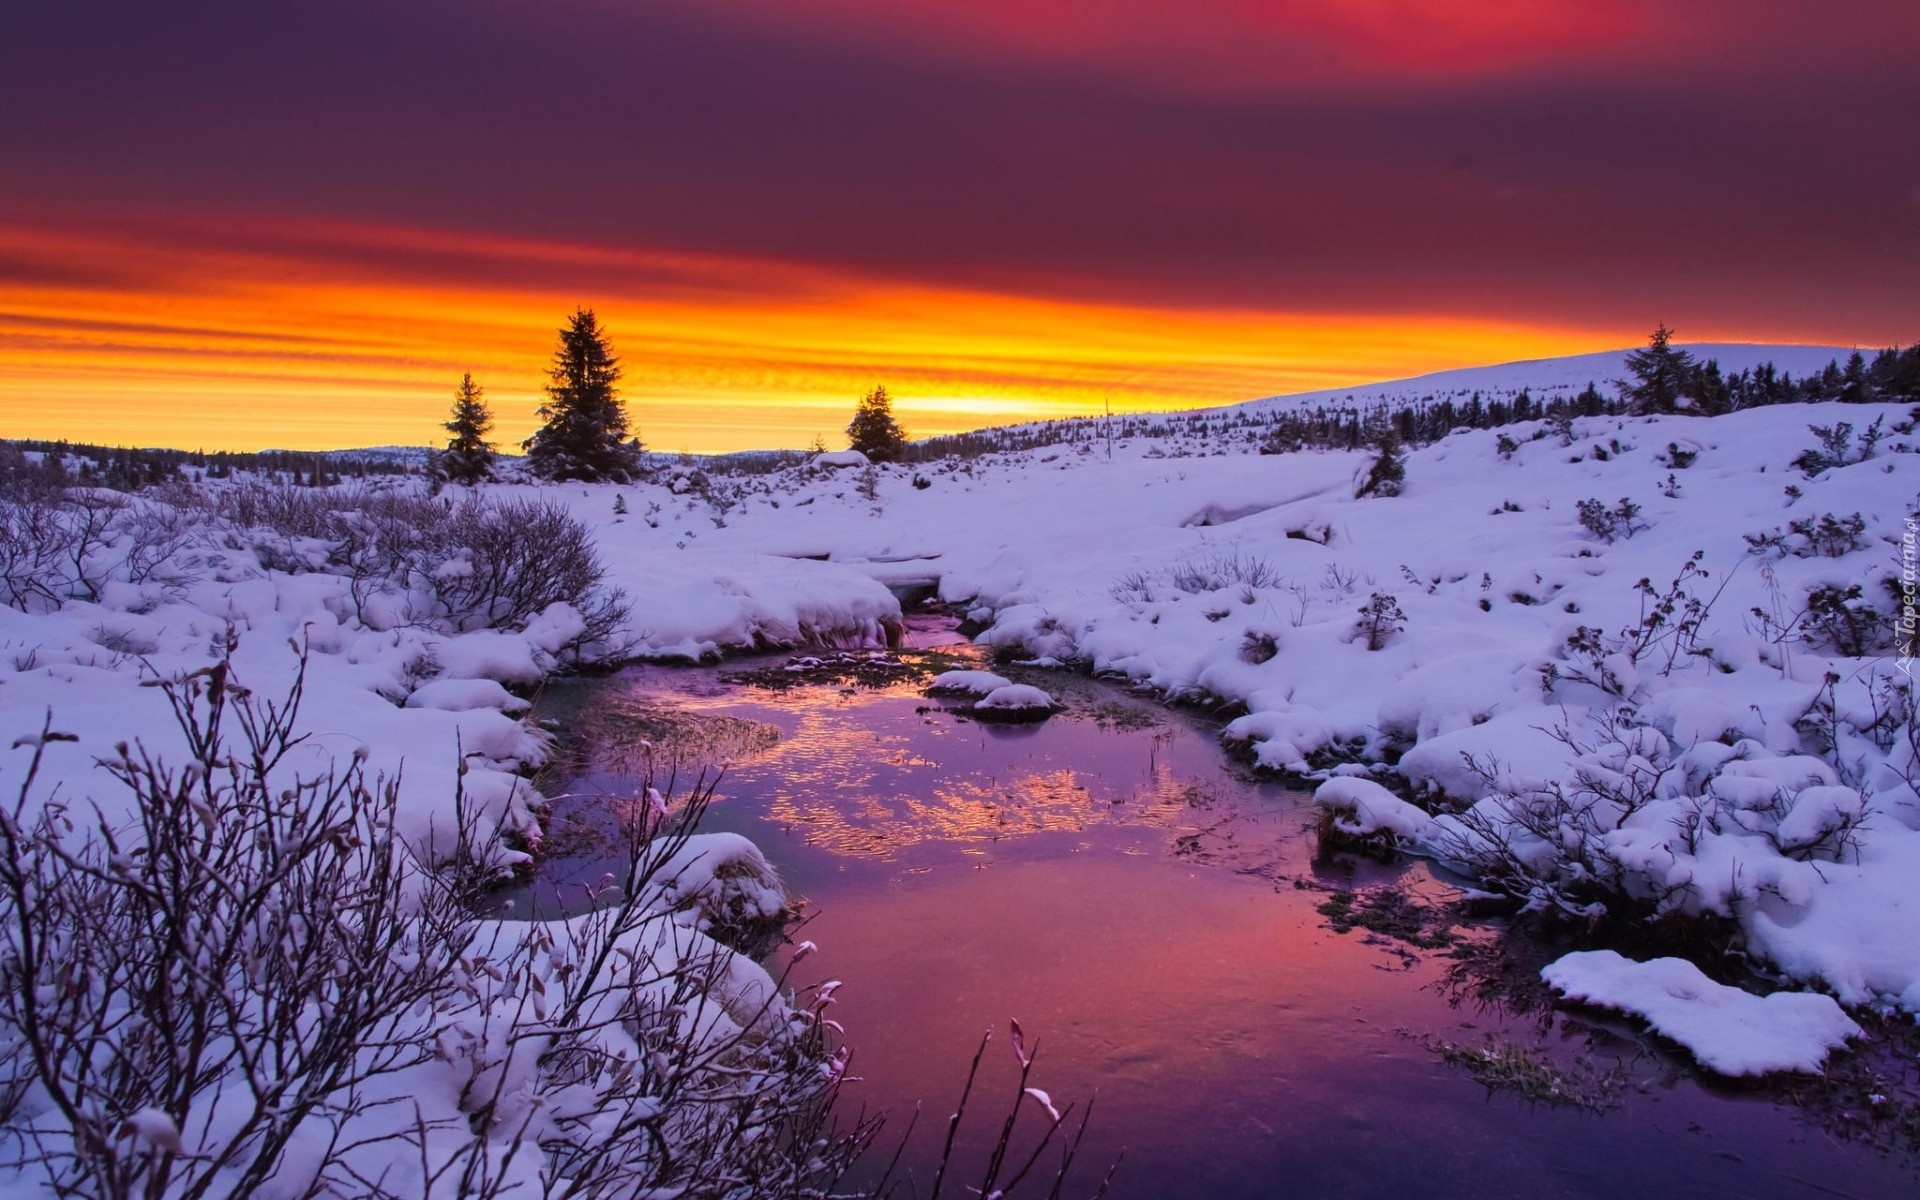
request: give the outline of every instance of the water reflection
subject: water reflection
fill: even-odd
[[[1328,881],[1445,887],[1422,868],[1314,864],[1306,797],[1240,777],[1222,758],[1209,729],[1095,685],[1048,681],[1070,712],[1034,728],[981,727],[930,706],[910,688],[754,692],[717,684],[715,672],[640,670],[551,703],[682,713],[688,734],[673,752],[684,773],[722,761],[728,772],[707,826],[751,835],[810,904],[820,954],[797,964],[795,983],[845,979],[834,1015],[851,1031],[856,1105],[949,1112],[980,1034],[1016,1015],[1041,1044],[1041,1083],[1058,1099],[1099,1097],[1084,1161],[1101,1164],[1126,1148],[1117,1194],[1144,1197],[1512,1197],[1912,1195],[1911,1166],[1827,1141],[1777,1104],[1698,1088],[1662,1060],[1621,1055],[1631,1077],[1624,1110],[1606,1118],[1493,1094],[1431,1053],[1432,1039],[1477,1046],[1490,1036],[1525,1040],[1559,1056],[1588,1052],[1591,1027],[1544,1009],[1520,1014],[1476,1000],[1472,973],[1443,952],[1369,946],[1367,933],[1335,934],[1315,910]],[[622,757],[598,752],[556,790],[632,794]],[[906,1160],[923,1164],[936,1152],[945,1121],[926,1120]],[[988,1055],[989,1090],[1012,1075],[1004,1044]],[[585,857],[548,864],[553,875],[600,873]]]

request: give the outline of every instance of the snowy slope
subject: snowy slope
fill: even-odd
[[[1614,395],[1614,382],[1629,375],[1624,360],[1636,350],[1623,349],[1588,354],[1444,371],[1354,388],[1339,388],[1266,397],[1206,412],[1311,408],[1324,404],[1390,405],[1395,407],[1425,399],[1466,398],[1477,392],[1487,399],[1528,390],[1537,401],[1578,395],[1591,383],[1607,396]],[[1818,373],[1837,360],[1843,367],[1853,347],[1727,343],[1697,343],[1678,347],[1699,361],[1716,360],[1725,376],[1771,362],[1779,371],[1797,379]],[[1871,359],[1873,347],[1864,351]]]

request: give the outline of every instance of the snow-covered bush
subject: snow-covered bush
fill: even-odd
[[[277,702],[248,695],[226,661],[162,685],[189,753],[179,765],[124,744],[107,769],[129,795],[130,825],[39,793],[34,780],[49,746],[70,739],[50,722],[27,744],[34,761],[0,820],[0,1146],[19,1177],[64,1197],[617,1195],[802,1196],[827,1188],[867,1142],[871,1124],[835,1134],[828,1120],[843,1061],[830,1054],[819,1010],[795,1009],[761,968],[697,931],[699,913],[662,902],[667,889],[726,902],[727,888],[690,886],[689,873],[724,882],[728,873],[689,835],[709,792],[694,796],[676,821],[651,791],[630,823],[625,887],[590,914],[554,924],[486,921],[472,915],[470,890],[490,873],[459,819],[428,847],[396,832],[397,781],[367,778],[357,759],[300,775],[299,682]]]
[[[1690,442],[1686,447],[1675,441],[1670,441],[1665,451],[1655,458],[1657,462],[1674,470],[1689,468],[1699,456],[1700,448],[1698,444]]]
[[[1356,639],[1363,640],[1368,651],[1379,651],[1396,634],[1404,630],[1406,617],[1393,594],[1375,592],[1359,610],[1353,633]]]
[[[1255,665],[1267,662],[1277,656],[1279,649],[1279,635],[1271,629],[1250,627],[1243,634],[1238,652],[1242,660]]]
[[[1397,438],[1384,433],[1379,438],[1375,457],[1356,484],[1355,498],[1374,497],[1395,497],[1400,495],[1405,485],[1406,471],[1406,455]]]
[[[1593,921],[1681,918],[1727,923],[1752,915],[1765,900],[1789,911],[1805,906],[1822,879],[1820,864],[1858,864],[1872,806],[1819,757],[1776,754],[1747,739],[1679,744],[1626,707],[1592,716],[1584,734],[1563,726],[1552,733],[1572,754],[1565,772],[1544,778],[1524,776],[1489,755],[1465,757],[1480,797],[1462,810],[1439,816],[1418,831],[1425,846],[1469,871],[1483,884],[1521,900],[1529,911]]]
[[[1641,685],[1642,664],[1656,668],[1663,678],[1691,659],[1707,657],[1701,638],[1719,591],[1703,597],[1692,589],[1708,580],[1710,574],[1699,566],[1705,551],[1696,551],[1662,591],[1644,577],[1634,587],[1640,598],[1639,620],[1611,635],[1598,628],[1581,624],[1563,640],[1558,659],[1541,666],[1543,686],[1550,693],[1560,681],[1590,685],[1615,698],[1633,695]]]
[[[1833,468],[1866,461],[1874,456],[1878,445],[1885,435],[1883,427],[1884,417],[1878,417],[1855,439],[1853,425],[1848,422],[1837,422],[1831,426],[1808,425],[1820,444],[1816,447],[1808,449],[1794,459],[1791,465],[1811,477]]]
[[[98,600],[110,582],[173,582],[172,558],[189,540],[189,525],[170,505],[153,499],[133,498],[103,488],[70,486],[59,471],[27,462],[17,452],[0,460],[0,603],[24,611],[49,611],[71,600]]]
[[[1801,625],[1808,640],[1817,647],[1843,657],[1865,657],[1884,647],[1892,622],[1869,602],[1859,584],[1845,585],[1826,584],[1814,587],[1808,594]]]
[[[1624,498],[1611,510],[1598,498],[1588,498],[1577,502],[1579,524],[1595,537],[1610,544],[1618,540],[1628,539],[1648,528],[1647,524],[1639,520],[1640,506],[1629,498]]]
[[[375,629],[416,624],[453,633],[484,629],[522,630],[556,604],[568,606],[581,617],[581,630],[570,641],[574,647],[606,646],[627,612],[623,595],[603,585],[604,574],[590,529],[558,502],[480,495],[456,503],[416,494],[364,489],[318,494],[306,489],[254,485],[219,492],[210,500],[214,512],[241,529],[266,567],[294,572],[321,571],[347,576],[358,619]]]
[[[1810,557],[1841,557],[1865,548],[1866,522],[1860,513],[1856,512],[1844,518],[1826,513],[1790,521],[1784,533],[1778,528],[1760,533],[1744,535],[1751,554],[1760,555]]]

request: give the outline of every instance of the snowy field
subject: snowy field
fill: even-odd
[[[190,750],[160,687],[230,656],[231,676],[258,697],[283,697],[305,664],[301,743],[264,773],[277,788],[357,768],[394,784],[392,830],[427,863],[509,867],[537,845],[542,799],[528,782],[550,735],[521,721],[527,690],[571,663],[622,657],[693,658],[770,645],[884,645],[903,614],[891,588],[922,586],[966,612],[984,643],[1022,658],[1124,679],[1161,697],[1236,709],[1228,738],[1266,768],[1312,778],[1337,834],[1426,854],[1527,909],[1580,926],[1659,920],[1718,930],[1792,998],[1734,994],[1684,965],[1576,955],[1549,969],[1549,983],[1580,1000],[1639,1014],[1727,1075],[1816,1067],[1854,1028],[1841,1006],[1920,1013],[1920,734],[1899,622],[1920,474],[1905,404],[1764,407],[1719,417],[1592,417],[1459,432],[1408,454],[1401,495],[1355,499],[1371,450],[1259,455],[1252,440],[1195,430],[1108,440],[1084,422],[1051,447],[867,468],[844,455],[763,474],[727,474],[691,461],[633,485],[497,483],[479,489],[494,500],[557,504],[587,526],[606,579],[630,604],[612,625],[559,600],[505,622],[430,619],[431,601],[474,567],[459,555],[397,585],[329,568],[326,548],[194,515],[172,529],[163,561],[108,568],[93,593],[0,606],[0,709],[10,750],[0,765],[16,828],[51,803],[117,827],[138,817],[139,794],[114,775],[123,741],[180,765]],[[459,1162],[476,1091],[491,1089],[491,1120],[583,1141],[609,1120],[604,1087],[502,1043],[538,988],[566,1007],[569,933],[516,925],[499,952],[525,970],[498,980],[469,961],[470,1004],[433,1017],[441,1051],[380,1085],[412,1099],[426,1135],[402,1148],[375,1141],[354,1150],[355,1171],[413,1173],[396,1188],[420,1195],[439,1155]],[[715,841],[662,868],[650,913],[623,933],[630,973],[713,959],[714,1012],[677,1015],[694,1043],[724,1043],[759,1024],[758,1045],[778,1045],[811,1019],[778,998],[760,969],[698,932],[716,909],[777,908],[777,889],[752,847]],[[1528,387],[1543,401],[1621,373],[1602,359],[1505,366],[1350,394],[1364,401]],[[98,1132],[156,1146],[227,1135],[232,1098],[194,1109],[191,1130],[162,1110]],[[1842,420],[1854,430],[1820,470],[1791,465]],[[1796,374],[1833,358],[1832,350],[1786,347],[1772,357]],[[533,1178],[544,1168],[533,1154],[489,1160],[499,1179]],[[68,1121],[31,1087],[14,1107],[45,1127]],[[320,1164],[330,1126],[299,1129],[288,1144]],[[604,1065],[645,1048],[595,1044]],[[1743,349],[1712,348],[1731,371]]]

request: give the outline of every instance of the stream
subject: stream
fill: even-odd
[[[792,967],[791,985],[843,980],[833,1011],[854,1054],[845,1110],[888,1110],[890,1146],[919,1102],[924,1109],[903,1156],[921,1195],[982,1032],[994,1031],[960,1146],[963,1161],[983,1155],[1016,1087],[1007,1019],[1016,1017],[1039,1049],[1033,1082],[1061,1104],[1098,1097],[1069,1196],[1091,1196],[1108,1164],[1124,1150],[1111,1195],[1232,1200],[1279,1197],[1913,1197],[1916,1161],[1839,1138],[1804,1113],[1752,1092],[1704,1082],[1620,1022],[1505,1002],[1475,983],[1458,952],[1498,941],[1484,924],[1424,937],[1339,929],[1324,909],[1347,895],[1446,899],[1455,889],[1422,864],[1314,860],[1311,797],[1255,777],[1222,754],[1214,722],[1157,706],[1105,683],[1058,673],[1016,675],[1054,692],[1067,710],[1040,725],[981,724],[925,698],[915,680],[873,686],[812,680],[766,688],[743,674],[785,683],[787,655],[698,668],[636,667],[604,679],[557,682],[540,696],[535,714],[576,733],[573,759],[544,787],[556,796],[555,827],[591,833],[599,795],[631,795],[641,766],[635,729],[647,730],[658,763],[679,769],[682,786],[703,768],[728,768],[702,828],[749,835],[804,901],[804,937],[820,949]],[[607,870],[590,836],[569,836],[515,900],[538,913],[566,907]],[[1587,1106],[1487,1083],[1444,1057],[1494,1045],[1561,1072]],[[921,647],[958,640],[924,625],[914,639]],[[766,963],[778,976],[790,946]]]

